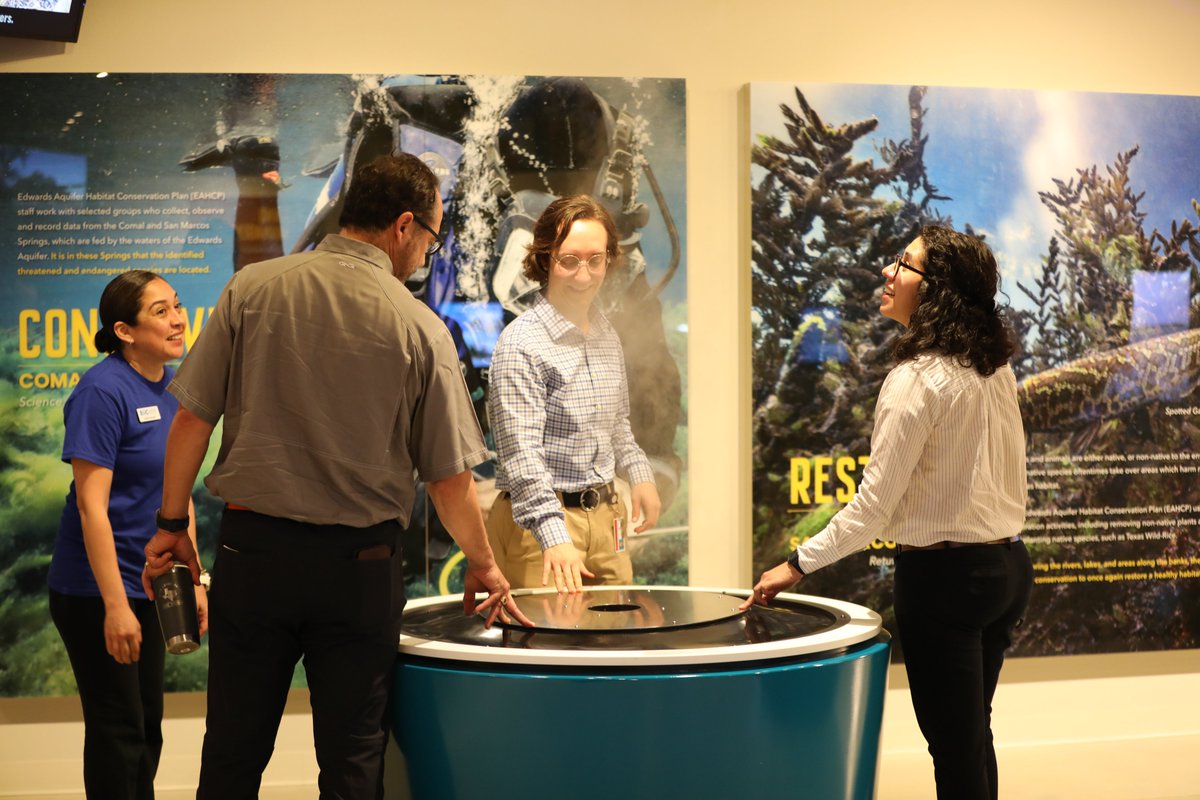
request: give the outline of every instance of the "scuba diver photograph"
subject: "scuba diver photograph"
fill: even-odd
[[[604,283],[596,302],[617,331],[625,353],[632,432],[651,464],[665,513],[656,528],[632,547],[637,582],[686,583],[686,283],[685,266],[683,81],[564,78],[530,78],[390,76],[354,76],[350,111],[341,128],[342,140],[328,143],[304,164],[290,164],[278,132],[287,114],[280,84],[285,76],[231,75],[215,127],[216,137],[186,153],[179,163],[184,173],[231,170],[235,180],[232,271],[279,254],[308,250],[337,229],[342,202],[358,167],[379,155],[406,152],[419,156],[439,178],[445,213],[439,239],[443,245],[405,285],[445,322],[457,346],[462,371],[490,447],[486,407],[490,355],[501,330],[531,305],[541,287],[524,276],[520,268],[537,218],[555,199],[580,193],[595,197],[616,221],[623,268]],[[406,569],[414,596],[459,590],[461,556],[419,485],[415,508],[404,538]],[[324,181],[298,235],[285,241],[280,207],[293,185],[313,180]],[[493,460],[474,470],[485,515],[495,497]],[[652,162],[666,174],[661,183]],[[639,550],[648,557],[639,569]]]

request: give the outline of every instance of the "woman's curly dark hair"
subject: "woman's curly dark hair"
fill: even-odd
[[[1014,335],[1003,307],[998,307],[995,299],[999,286],[999,275],[994,255],[981,239],[937,225],[927,225],[919,233],[925,250],[923,267],[925,274],[918,291],[918,303],[911,316],[909,325],[894,344],[893,353],[897,360],[908,360],[928,350],[954,357],[961,365],[973,367],[980,375],[989,376],[1006,363],[1016,350]]]

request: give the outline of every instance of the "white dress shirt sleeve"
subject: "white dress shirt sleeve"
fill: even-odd
[[[908,488],[917,464],[941,412],[940,397],[910,361],[898,365],[885,379],[877,400],[870,458],[854,498],[832,518],[825,528],[799,548],[799,562],[804,573],[809,574],[863,548],[875,538],[885,536],[897,506]]]

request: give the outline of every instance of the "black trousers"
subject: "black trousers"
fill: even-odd
[[[104,632],[105,609],[101,597],[65,595],[49,590],[50,614],[67,650],[77,684],[85,723],[84,755],[84,783],[87,797],[102,800],[148,800],[154,798],[154,780],[162,750],[163,680],[165,648],[154,605],[147,599],[131,599],[130,604],[141,626],[142,641],[139,661],[126,665],[116,662],[106,650]]]
[[[1007,648],[1027,606],[1033,579],[1031,562],[1023,542],[934,550],[902,551],[897,560],[895,583],[895,609],[915,715],[933,758],[938,800],[996,800],[998,789],[996,760],[991,729],[992,701]]]
[[[387,736],[385,715],[390,697],[404,598],[402,559],[398,549],[399,523],[389,522],[367,528],[313,525],[228,508],[223,515],[210,592],[209,673],[206,729],[197,797],[230,800],[258,797],[262,771],[270,759],[296,662],[303,657],[310,692],[321,798],[382,798],[382,765]]]

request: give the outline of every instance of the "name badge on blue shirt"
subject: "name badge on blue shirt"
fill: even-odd
[[[140,422],[145,423],[160,420],[162,417],[158,406],[148,406],[135,409]]]

